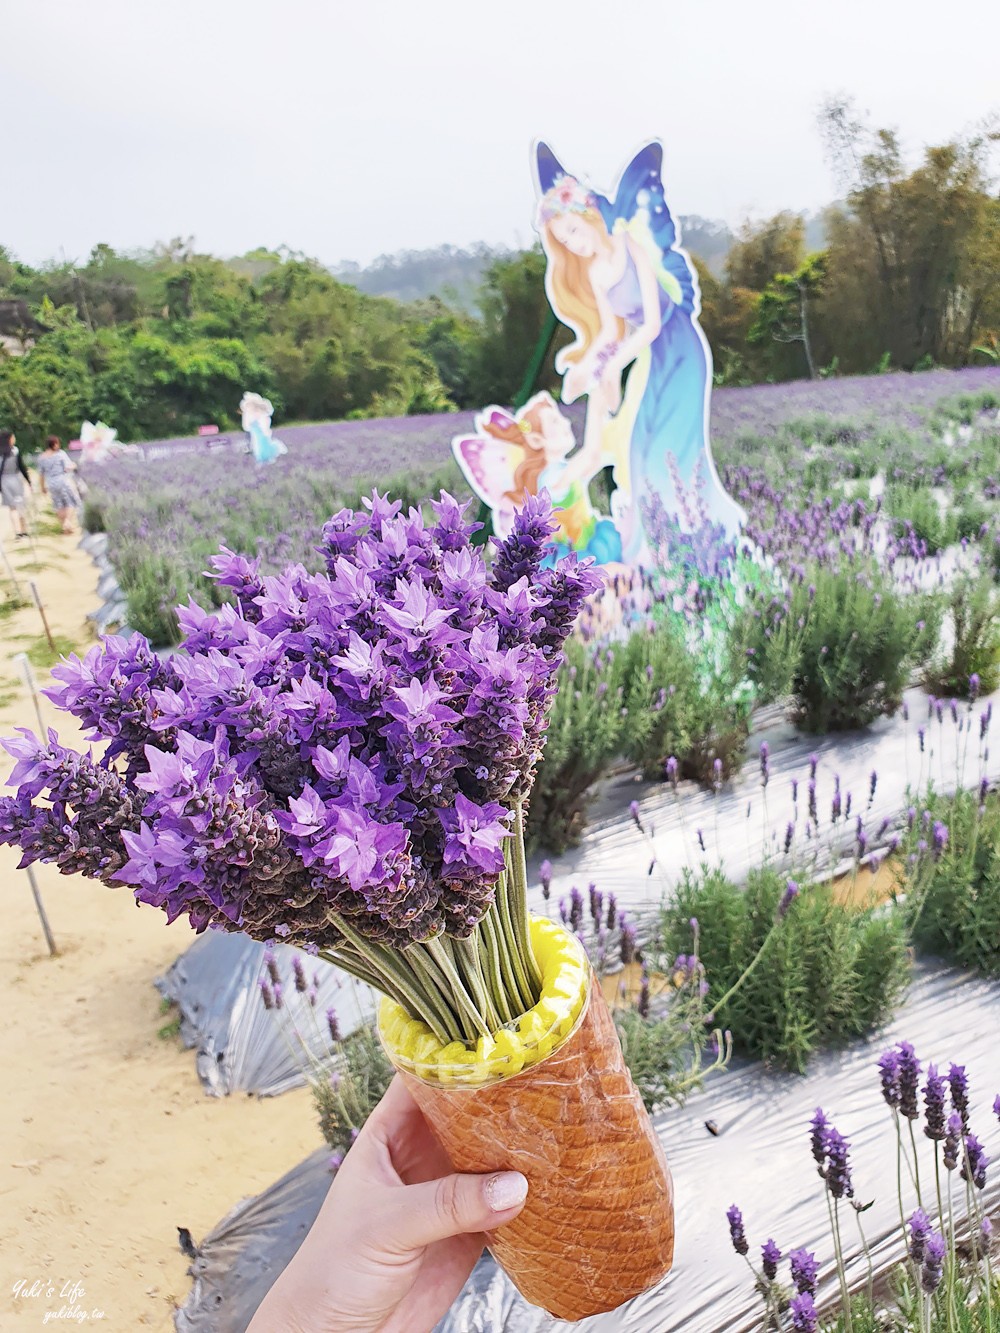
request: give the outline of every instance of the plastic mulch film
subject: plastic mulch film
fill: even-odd
[[[267,976],[263,946],[244,935],[210,930],[200,935],[155,984],[163,996],[179,1005],[181,1020],[180,1034],[186,1046],[197,1048],[196,1068],[207,1093],[223,1096],[239,1090],[262,1096],[276,1095],[304,1083],[301,1051],[297,1056],[282,1022],[294,1020],[299,1033],[319,1059],[329,1055],[330,1043],[325,1015],[329,1008],[336,1013],[341,1033],[345,1037],[374,1015],[373,993],[334,966],[298,950],[278,944],[273,951],[284,982],[284,1015],[265,1010],[258,982]],[[292,985],[294,956],[300,956],[309,982],[317,981],[315,1006]]]
[[[956,707],[955,716],[945,701],[940,722],[923,689],[907,690],[905,712],[879,719],[862,731],[815,737],[799,732],[775,707],[756,713],[745,766],[717,793],[683,781],[675,795],[668,782],[639,782],[633,769],[610,778],[596,787],[581,845],[554,860],[549,909],[537,886],[542,850],[532,858],[529,903],[532,910],[558,912],[558,900],[575,884],[584,890],[590,881],[607,896],[610,890],[630,915],[653,909],[686,868],[717,864],[738,884],[765,859],[799,878],[833,872],[856,854],[856,817],[861,815],[870,851],[881,850],[891,832],[903,827],[911,793],[924,792],[931,783],[939,794],[977,787],[982,777],[1000,779],[1000,745],[990,745],[984,758],[979,737],[979,714],[991,703],[1000,710],[1000,692]],[[819,820],[819,836],[806,834],[811,756],[816,755],[816,797]],[[832,821],[832,804],[838,778],[844,805],[852,796],[852,817]],[[765,740],[769,747],[769,782],[763,789],[759,750]],[[645,837],[626,813],[631,800],[638,799]],[[787,855],[784,845],[788,823],[794,827]],[[871,773],[877,774],[876,790],[871,794]],[[797,803],[793,798],[792,782],[797,782]],[[658,868],[649,873],[654,853]]]
[[[877,1274],[901,1258],[894,1130],[880,1093],[876,1061],[882,1050],[899,1040],[911,1040],[922,1060],[946,1067],[952,1060],[967,1067],[971,1091],[971,1125],[995,1163],[1000,1156],[1000,1127],[989,1109],[1000,1085],[996,1035],[1000,1021],[1000,986],[950,970],[923,965],[917,969],[911,991],[892,1024],[875,1041],[817,1057],[805,1076],[768,1074],[758,1064],[713,1078],[704,1092],[653,1118],[674,1177],[676,1220],[675,1265],[665,1282],[617,1311],[570,1326],[552,1320],[526,1304],[492,1260],[483,1258],[438,1333],[558,1333],[571,1327],[581,1333],[749,1333],[760,1326],[759,1302],[744,1261],[732,1252],[724,1211],[735,1202],[743,1210],[752,1259],[769,1236],[785,1251],[799,1246],[815,1250],[821,1264],[821,1297],[833,1298],[836,1288],[826,1206],[809,1147],[808,1123],[818,1105],[851,1143],[855,1190],[861,1202],[875,1201],[862,1220]],[[319,1153],[220,1224],[203,1243],[195,1288],[177,1323],[180,1332],[242,1333],[270,1283],[287,1262],[317,1211],[330,1183],[325,1153]],[[853,1215],[846,1213],[844,1236],[852,1284],[862,1285],[868,1276]],[[982,1201],[996,1220],[1000,1211],[1000,1166],[991,1165]],[[933,1177],[929,1144],[918,1128],[924,1184]],[[717,1138],[704,1127],[708,1119],[719,1129]],[[906,1197],[907,1210],[916,1206],[911,1192]]]
[[[379,1026],[386,1049],[457,1171],[479,1173],[517,1169],[530,1181],[528,1201],[518,1217],[488,1238],[491,1250],[529,1302],[570,1321],[616,1307],[660,1281],[671,1265],[674,1237],[673,1189],[663,1151],[627,1069],[609,1010],[591,969],[575,939],[550,922],[532,921],[532,944],[542,972],[541,1000],[509,1031],[481,1040],[475,1053],[438,1042],[428,1028],[407,1018],[398,1005],[384,1001]]]
[[[174,1313],[177,1333],[243,1333],[279,1273],[287,1266],[313,1223],[332,1180],[329,1149],[315,1152],[260,1195],[242,1201],[207,1234],[188,1270],[195,1280],[187,1301]]]

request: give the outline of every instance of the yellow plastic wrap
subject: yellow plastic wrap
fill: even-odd
[[[548,921],[532,921],[532,943],[544,978],[540,1002],[508,1032],[481,1041],[474,1052],[457,1043],[446,1046],[392,1003],[384,1000],[379,1019],[383,1044],[458,1172],[521,1171],[529,1181],[528,1201],[519,1217],[488,1236],[489,1248],[528,1301],[567,1321],[614,1309],[659,1281],[671,1269],[674,1234],[672,1182],[666,1160],[624,1061],[612,1018],[585,956],[572,936]]]

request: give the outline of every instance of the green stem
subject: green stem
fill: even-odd
[[[494,961],[498,980],[497,995],[503,998],[503,1007],[509,1015],[507,1022],[512,1021],[523,1012],[509,952],[504,946],[502,927],[498,908],[495,901],[479,926],[482,936],[487,942],[491,957]]]
[[[835,1249],[836,1259],[846,1333],[853,1333],[853,1324],[849,1293],[847,1285],[839,1227],[839,1221],[836,1209],[838,1201],[833,1201],[827,1189],[827,1200]]]
[[[452,1005],[452,992],[447,980],[439,971],[423,944],[415,944],[405,951],[411,965],[422,981],[424,993],[439,1015],[451,1041],[466,1041],[469,1034],[459,1015],[454,1012]]]
[[[501,1024],[505,1025],[511,1022],[513,1018],[508,1003],[508,993],[502,977],[499,952],[489,913],[478,928],[474,937],[480,954],[481,966],[489,989],[499,1014]]]
[[[458,969],[464,980],[467,988],[475,1001],[491,1033],[497,1031],[501,1025],[500,1017],[490,996],[480,964],[478,947],[473,939],[447,939],[446,944]]]
[[[536,1001],[532,997],[527,975],[517,945],[507,887],[510,877],[509,867],[507,872],[502,876],[497,886],[495,901],[497,912],[498,938],[501,949],[508,958],[515,985],[515,989],[512,998],[519,1007],[519,1015],[527,1012]]]
[[[427,1023],[439,1040],[446,1044],[449,1040],[447,1031],[441,1024],[428,1003],[416,977],[403,956],[363,937],[341,917],[337,917],[335,923],[356,952],[365,960],[378,978],[377,987],[388,992],[391,985],[404,998],[400,1001],[412,1015]]]
[[[918,1155],[913,1120],[908,1118],[909,1131],[913,1153],[915,1180],[915,1184],[919,1208],[923,1209],[923,1204],[920,1180]]]
[[[490,1036],[489,1027],[470,996],[460,975],[449,953],[445,936],[439,936],[423,944],[425,948],[446,977],[453,990],[453,997],[457,1006],[471,1023],[473,1029],[481,1036]]]
[[[511,913],[515,936],[530,985],[534,1004],[541,994],[542,978],[531,944],[529,918],[527,902],[527,874],[525,854],[525,827],[523,802],[518,802],[514,807],[515,826],[513,839]]]

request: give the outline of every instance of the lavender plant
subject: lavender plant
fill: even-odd
[[[300,564],[264,577],[258,563],[225,550],[213,561],[219,582],[232,591],[236,603],[209,614],[193,604],[180,613],[187,651],[161,663],[143,640],[112,640],[57,669],[51,699],[78,718],[102,750],[82,755],[26,732],[4,744],[16,759],[13,796],[0,799],[0,841],[22,847],[22,866],[40,860],[133,890],[135,897],[203,930],[209,926],[302,945],[393,997],[445,1041],[474,1041],[528,1010],[538,999],[539,978],[528,935],[523,823],[564,643],[584,598],[598,586],[601,576],[569,559],[543,569],[544,550],[553,527],[548,500],[528,502],[487,570],[460,505],[443,493],[430,522],[375,493],[362,513],[343,509],[325,525],[321,545],[326,571],[310,575]]]
[[[970,1126],[970,1093],[965,1068],[952,1063],[945,1078],[930,1064],[921,1089],[922,1065],[910,1043],[904,1042],[884,1053],[877,1063],[881,1092],[892,1119],[898,1166],[899,1246],[904,1258],[877,1287],[861,1218],[866,1209],[855,1193],[849,1143],[818,1108],[809,1127],[810,1150],[823,1186],[830,1222],[840,1302],[822,1320],[818,1300],[819,1265],[815,1254],[799,1249],[787,1253],[789,1283],[780,1280],[781,1251],[772,1239],[763,1246],[759,1268],[752,1262],[743,1215],[735,1203],[727,1212],[730,1239],[737,1254],[747,1262],[765,1306],[764,1329],[833,1333],[876,1333],[877,1329],[905,1333],[991,1333],[1000,1323],[1000,1291],[992,1255],[993,1229],[982,1203],[990,1160]],[[867,1261],[867,1281],[863,1293],[849,1290],[844,1225],[852,1213],[856,1215],[862,1250]],[[921,1182],[920,1161],[930,1150],[934,1173]],[[991,1108],[1000,1117],[1000,1095]]]

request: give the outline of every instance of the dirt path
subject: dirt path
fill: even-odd
[[[172,1311],[189,1292],[188,1261],[177,1248],[177,1226],[189,1227],[196,1241],[241,1198],[267,1186],[321,1143],[308,1093],[303,1090],[274,1099],[205,1097],[195,1074],[194,1055],[157,1033],[168,1021],[152,982],[188,944],[191,933],[179,922],[168,928],[158,911],[137,907],[130,894],[37,867],[38,879],[60,954],[49,958],[24,872],[15,871],[17,856],[0,846],[3,923],[0,939],[3,1008],[0,1059],[3,1081],[0,1151],[0,1330],[30,1328],[74,1324],[130,1333],[139,1328],[172,1330]],[[95,569],[73,540],[46,534],[33,550],[11,540],[5,523],[0,522],[0,539],[18,574],[35,579],[58,643],[83,648],[91,638],[85,616],[95,605]],[[29,649],[40,664],[44,651],[38,613],[33,606],[0,617],[0,736],[37,721],[12,656]],[[43,719],[72,744],[79,735],[45,702]],[[75,1307],[89,1319],[53,1316]],[[0,559],[0,608],[7,590]],[[5,754],[0,762],[0,782],[11,765]]]

